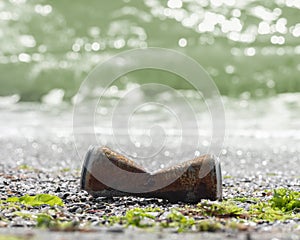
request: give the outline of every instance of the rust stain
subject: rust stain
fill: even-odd
[[[202,199],[207,199],[216,200],[222,198],[222,182],[220,166],[218,161],[209,155],[205,155],[160,171],[150,174],[142,167],[137,164],[133,161],[118,153],[113,151],[107,147],[100,147],[89,151],[87,155],[83,166],[81,180],[81,188],[85,190],[95,197],[101,196],[105,197],[131,195],[143,197],[154,197],[166,199],[172,202],[180,202],[194,203],[198,202]],[[100,181],[101,177],[106,177],[112,179],[112,182],[122,187],[127,185],[136,186],[142,181],[145,183],[145,189],[157,186],[162,182],[170,182],[168,180],[177,179],[165,187],[156,190],[142,193],[130,192],[122,192],[106,185]],[[103,156],[120,169],[124,171],[135,173],[144,173],[138,181],[134,179],[129,179],[114,168],[112,168],[103,160]],[[203,175],[203,169],[208,172]]]

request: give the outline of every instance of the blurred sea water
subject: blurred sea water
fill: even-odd
[[[23,101],[41,101],[42,97],[54,89],[60,89],[64,99],[68,101],[75,95],[81,83],[96,64],[122,51],[135,48],[156,47],[171,48],[182,52],[198,61],[213,78],[223,96],[238,97],[247,94],[252,98],[271,96],[279,93],[300,91],[300,24],[299,20],[300,8],[300,0],[281,0],[271,1],[247,0],[243,1],[233,0],[171,0],[167,1],[147,0],[100,1],[92,0],[86,3],[68,0],[64,1],[30,0],[9,0],[0,2],[0,96],[18,94]],[[150,75],[145,71],[121,80],[118,87],[125,88],[127,84],[134,82],[142,83],[167,81],[172,87],[180,89],[191,88],[184,81],[153,70]]]
[[[23,102],[15,103],[13,97],[0,99],[0,109],[1,113],[0,124],[0,143],[2,147],[0,158],[0,165],[13,167],[23,165],[27,165],[50,170],[69,168],[80,169],[83,160],[82,158],[90,145],[107,145],[120,152],[125,149],[125,154],[150,170],[155,170],[173,165],[207,153],[211,142],[213,130],[210,113],[203,102],[199,101],[189,90],[181,90],[195,109],[198,125],[198,129],[180,129],[181,126],[173,115],[167,115],[161,109],[147,108],[136,114],[134,119],[124,119],[121,112],[114,116],[121,121],[128,121],[128,127],[122,132],[115,133],[111,119],[111,110],[115,103],[115,99],[108,99],[95,113],[95,123],[91,130],[90,121],[84,113],[79,116],[79,124],[73,126],[74,117],[72,104],[68,102],[62,102],[58,104]],[[299,93],[286,93],[263,99],[239,99],[222,97],[226,115],[225,122],[225,137],[220,152],[216,152],[223,163],[224,173],[232,175],[266,171],[271,173],[284,171],[299,176],[300,123],[299,119],[300,111]],[[161,152],[149,147],[146,140],[154,137],[147,131],[155,126],[166,135],[162,135],[163,142]],[[186,107],[178,102],[177,106],[182,115],[186,114]],[[187,141],[182,142],[181,135],[181,130],[190,136]],[[158,154],[144,160],[140,155],[150,155],[154,153]],[[127,106],[122,111],[132,111],[131,107]],[[195,139],[199,141],[196,148],[194,144]],[[127,141],[126,134],[130,136],[130,142]],[[177,101],[173,97],[170,101]],[[76,139],[73,132],[77,132]]]

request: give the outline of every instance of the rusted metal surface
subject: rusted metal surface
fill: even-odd
[[[95,197],[108,197],[130,195],[145,197],[155,197],[169,200],[171,202],[180,202],[194,203],[198,202],[202,199],[207,199],[216,200],[222,198],[222,181],[220,165],[219,161],[210,155],[205,155],[194,159],[154,173],[149,173],[142,167],[138,165],[133,161],[117,153],[106,147],[97,147],[89,150],[87,154],[83,165],[81,179],[81,188],[85,190]],[[164,182],[170,180],[175,179],[169,184],[160,188]],[[130,186],[131,191],[121,191],[117,189],[126,189],[127,186]],[[109,184],[105,184],[101,179],[109,179]],[[139,191],[141,184],[143,192],[135,191],[135,186]],[[127,173],[136,174],[129,177]],[[152,192],[151,189],[157,189]]]

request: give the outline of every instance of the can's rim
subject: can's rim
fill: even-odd
[[[215,160],[215,164],[216,178],[217,192],[216,197],[221,200],[222,198],[222,176],[221,165],[219,157],[215,156],[214,158]]]
[[[80,183],[80,189],[82,189],[82,190],[86,189],[86,178],[89,167],[89,165],[91,161],[92,152],[94,151],[95,147],[96,146],[90,146],[84,158],[84,161],[82,167]]]

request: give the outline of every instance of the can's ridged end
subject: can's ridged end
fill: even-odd
[[[222,200],[223,195],[222,192],[222,175],[220,159],[218,157],[214,156],[215,166],[216,175],[217,191],[216,196],[217,200]]]
[[[87,176],[89,173],[90,165],[91,161],[91,157],[93,152],[95,148],[94,146],[90,146],[85,156],[84,161],[82,167],[80,183],[80,189],[85,190],[87,190]]]

